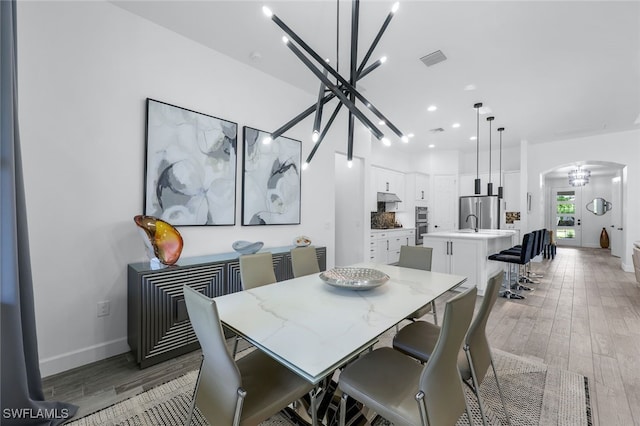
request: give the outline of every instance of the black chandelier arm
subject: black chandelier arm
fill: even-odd
[[[273,13],[271,19],[287,33],[304,50],[344,86],[347,90],[355,95],[357,99],[367,106],[379,119],[385,121],[391,130],[399,137],[404,137],[401,131],[392,123],[369,101],[328,64],[281,20]],[[305,56],[291,43],[286,44],[296,53],[293,48],[299,53],[295,54],[313,71],[315,68]],[[377,135],[374,131],[374,135],[380,140],[383,136],[379,129]],[[322,74],[318,70],[318,73],[314,72],[319,79]],[[357,118],[364,123],[361,117],[356,114]],[[373,126],[367,124],[366,127],[373,129]],[[351,102],[353,108],[357,107]],[[372,123],[361,114],[365,118],[367,122]],[[347,103],[347,108],[352,109]]]
[[[359,14],[359,0],[354,0],[352,3],[352,15],[351,36],[350,79],[350,83],[354,89],[356,88],[357,74],[357,62],[358,40]],[[354,132],[354,115],[349,111],[348,120],[347,156],[348,161],[351,161],[353,156]],[[349,92],[349,100],[355,104],[356,98],[354,92]]]
[[[274,139],[282,135],[301,121],[316,111],[317,103],[310,106],[288,122],[286,123],[275,131],[271,133],[271,138]],[[384,61],[378,60],[359,75],[357,79],[358,81],[366,75],[380,66]],[[322,102],[323,106],[337,96],[334,93],[330,92],[323,97]],[[338,88],[344,92],[344,88],[342,85]]]
[[[321,125],[322,116],[324,101],[323,103],[324,98],[325,86],[321,81],[315,110],[315,116],[313,130],[314,134],[319,134],[320,129]],[[327,76],[327,72],[325,69],[324,75]]]
[[[359,75],[362,71],[373,52],[390,22],[393,17],[394,13],[392,10],[387,16],[382,26],[378,32],[367,52],[364,57],[358,69],[358,73]]]
[[[326,87],[330,89],[349,110],[351,112],[372,132],[377,139],[381,139],[385,136],[342,92],[339,87],[335,85],[317,68],[314,65],[294,44],[287,40],[286,44],[295,55],[324,83]],[[352,86],[345,81],[344,82],[346,88],[351,91]],[[328,66],[323,60],[321,64],[326,67]],[[355,93],[357,97],[357,92],[353,89]],[[341,76],[340,80],[344,80]]]
[[[383,64],[383,60],[379,59],[371,65],[362,71],[359,71],[357,75],[357,80],[361,79],[371,72]]]
[[[339,103],[334,110],[329,119],[318,140],[315,144],[308,156],[306,160],[307,165],[311,161],[317,150],[327,133],[330,127],[335,119],[343,104]]]
[[[301,121],[316,111],[317,104],[315,103],[303,111],[295,117],[273,132],[270,135],[273,140],[282,135]],[[329,93],[323,97],[322,101],[323,105],[327,103],[337,96],[333,93]]]

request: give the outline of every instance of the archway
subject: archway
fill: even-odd
[[[623,212],[625,201],[624,181],[626,164],[595,160],[566,163],[541,173],[540,179],[543,191],[545,222],[547,228],[554,230],[559,245],[586,247],[600,247],[600,236],[604,228],[610,242],[609,247],[613,256],[621,257],[625,241],[623,230],[625,218]],[[578,168],[589,172],[588,183],[572,186],[569,181],[569,172]],[[596,198],[601,198],[610,203],[612,210],[596,215],[586,207]]]

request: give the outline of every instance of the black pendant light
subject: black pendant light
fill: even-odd
[[[481,103],[477,103],[473,105],[477,112],[477,131],[476,135],[477,155],[477,169],[476,167],[477,174],[476,178],[474,182],[474,191],[475,195],[479,195],[481,192],[481,181],[479,177],[479,110],[483,104]]]
[[[498,189],[498,195],[499,199],[503,199],[504,193],[503,194],[502,177],[502,132],[506,129],[503,127],[501,127],[496,130],[500,133],[500,162],[499,161],[500,169],[500,183]]]
[[[495,117],[491,116],[490,116],[485,119],[489,122],[489,181],[487,185],[487,195],[493,195],[493,186],[492,182],[491,163],[492,152],[491,139],[491,124]]]

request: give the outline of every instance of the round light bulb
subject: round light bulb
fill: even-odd
[[[314,131],[311,138],[314,143],[318,141],[320,136],[318,131]]]
[[[381,126],[384,126],[386,124],[384,120],[381,120],[377,123]]]
[[[390,146],[391,145],[391,141],[388,138],[384,137],[381,139],[382,143],[386,146]]]
[[[302,165],[302,170],[306,170],[308,168],[309,164],[309,163],[305,161]]]
[[[286,36],[283,36],[282,39],[283,43],[288,44],[289,40]]]
[[[407,135],[409,138],[413,138],[415,135],[412,133],[410,133]]]
[[[397,11],[399,8],[399,2],[397,2],[393,4],[391,11],[393,13],[397,12]]]
[[[266,6],[263,6],[262,10],[265,15],[270,18],[273,16],[273,12]]]
[[[453,125],[452,123],[452,128],[458,128],[460,127],[460,123],[454,123]]]
[[[431,112],[438,110],[436,109],[438,108],[434,105],[429,106],[427,109],[430,113]]]
[[[353,166],[353,161],[351,160],[350,159],[347,163],[348,168],[352,168]]]
[[[428,144],[428,148],[433,148],[436,146],[434,144],[430,144],[429,146]]]
[[[262,143],[266,145],[270,144],[272,141],[272,140],[271,136],[267,136],[263,138]]]
[[[380,61],[381,64],[383,64],[387,61],[387,57],[386,56],[382,56],[384,57],[381,57],[379,61]]]
[[[407,143],[409,142],[409,138],[408,136],[404,136],[404,134],[401,138],[402,142]]]

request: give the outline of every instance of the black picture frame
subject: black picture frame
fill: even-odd
[[[238,124],[227,120],[149,98],[146,99],[146,109],[145,186],[143,210],[145,215],[157,217],[175,226],[222,226],[235,225],[236,218],[237,152],[237,138]]]
[[[270,133],[244,125],[243,132],[242,225],[247,226],[272,225],[296,225],[301,223],[301,141],[281,136],[267,143],[263,143]]]

